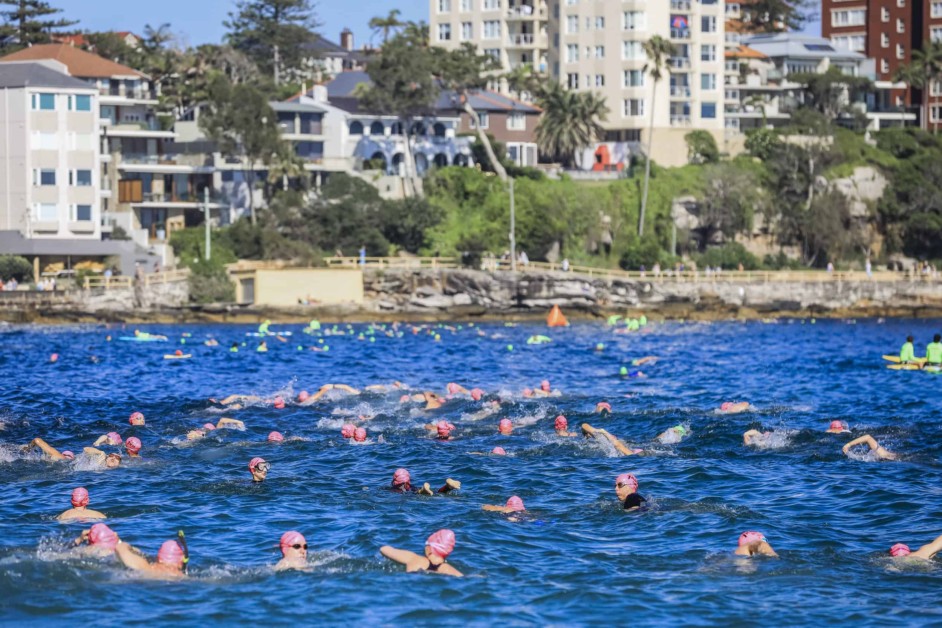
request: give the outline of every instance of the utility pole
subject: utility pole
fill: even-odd
[[[205,230],[205,244],[204,257],[206,261],[209,261],[211,257],[210,208],[209,203],[209,188],[207,185],[204,189],[204,197],[203,206]]]
[[[273,47],[273,73],[274,83],[276,87],[280,84],[280,64],[279,47],[276,43]]]
[[[511,269],[514,273],[517,269],[517,262],[515,248],[515,207],[514,184],[514,179],[510,177],[509,182],[510,214],[510,231],[509,235],[510,245]]]

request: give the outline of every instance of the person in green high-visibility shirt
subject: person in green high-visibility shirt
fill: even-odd
[[[270,325],[271,325],[271,321],[266,319],[264,322],[259,325],[258,329],[258,333],[263,334],[268,334]]]
[[[913,342],[913,338],[910,334],[906,340],[900,351],[900,364],[907,364],[915,362],[914,347]]]
[[[929,343],[926,348],[926,365],[938,366],[942,366],[942,335],[936,334],[933,339],[933,342]]]

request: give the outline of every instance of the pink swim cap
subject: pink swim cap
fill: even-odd
[[[598,402],[596,406],[596,412],[601,413],[603,410],[611,413],[612,409],[611,405],[607,402]]]
[[[405,394],[400,397],[399,402],[402,403],[406,403],[410,401],[411,399],[410,395]]]
[[[440,420],[436,425],[437,433],[439,437],[443,438],[447,438],[452,431],[456,429],[454,425],[444,420]]]
[[[838,420],[833,420],[830,424],[829,430],[838,430],[843,431],[847,429],[842,421]]]
[[[110,432],[105,436],[107,436],[112,445],[121,445],[123,441],[121,436],[115,432]]]
[[[480,400],[484,396],[484,391],[479,388],[475,388],[470,391],[471,398],[476,401]]]
[[[266,440],[273,442],[280,442],[284,441],[284,437],[281,433],[276,431],[271,431]]]
[[[158,552],[157,559],[159,563],[179,567],[183,567],[184,555],[183,550],[176,540],[168,540],[163,543]]]
[[[733,405],[732,402],[723,402],[720,407],[721,410],[725,411],[729,409]]]
[[[555,430],[566,430],[568,427],[568,422],[565,416],[560,415],[555,418]]]
[[[288,531],[281,536],[279,546],[282,553],[284,555],[287,549],[294,545],[306,545],[306,540],[303,535],[296,531]]]
[[[89,533],[89,541],[90,545],[103,547],[110,550],[115,548],[119,539],[116,533],[105,524],[101,523],[97,523],[91,526]]]
[[[891,556],[895,557],[908,556],[911,552],[910,548],[906,545],[902,543],[897,543],[890,548],[889,552]]]
[[[504,417],[499,423],[499,431],[502,432],[509,430],[512,431],[513,425],[510,419]]]
[[[54,362],[53,363],[57,361],[59,357],[59,354],[55,353],[52,353],[50,356],[50,362]]]
[[[129,454],[137,454],[142,449],[142,444],[140,440],[136,437],[129,437],[125,443],[125,448]]]
[[[299,393],[297,398],[298,402],[303,402],[307,400],[310,396],[310,395],[307,390],[303,390]]]
[[[447,390],[449,394],[457,394],[460,390],[461,387],[457,384],[452,382],[447,384]]]
[[[144,415],[140,412],[133,412],[129,417],[129,424],[134,425],[136,421],[143,425],[145,419]]]
[[[266,462],[263,458],[259,457],[255,457],[248,463],[248,467],[250,471],[254,471],[258,464]]]
[[[356,442],[364,442],[367,437],[367,430],[361,427],[357,427],[354,432],[353,437]]]
[[[448,529],[441,529],[434,533],[427,539],[426,544],[430,549],[432,553],[444,559],[448,557],[453,552],[455,545],[455,535],[453,531]]]
[[[634,490],[638,489],[639,484],[636,478],[633,474],[627,473],[619,475],[616,479],[616,486],[621,485],[626,486],[630,486]]]
[[[203,425],[203,429],[209,431],[214,430],[217,428],[211,423],[206,423]]]
[[[273,403],[273,407],[277,409],[283,409],[285,406],[285,402],[283,398],[279,396],[275,398]]]
[[[528,397],[532,396],[533,392],[532,389],[528,388],[524,388],[522,392],[524,397]]]
[[[67,450],[61,452],[61,455],[65,458],[71,460],[75,458],[75,454],[71,451]]]
[[[542,380],[540,386],[541,390],[545,392],[550,392],[551,388],[549,380]]]
[[[741,534],[739,538],[738,545],[740,548],[757,542],[766,541],[766,539],[761,532],[751,531],[746,531]]]
[[[393,481],[393,485],[396,486],[407,484],[411,481],[411,477],[409,472],[404,468],[399,468],[394,472]]]
[[[87,506],[89,502],[89,495],[87,490],[81,486],[73,490],[71,496],[71,503],[75,508]]]
[[[491,453],[495,454],[496,455],[506,455],[506,452],[502,447],[498,446],[493,449]]]
[[[513,496],[506,501],[506,507],[513,511],[524,511],[525,507],[523,502],[521,498],[517,496]]]
[[[343,438],[352,438],[356,429],[355,425],[347,423],[343,425],[341,429],[341,434]]]

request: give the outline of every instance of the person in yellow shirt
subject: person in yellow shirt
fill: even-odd
[[[933,339],[933,342],[929,343],[926,348],[926,366],[942,366],[942,335],[936,334]]]

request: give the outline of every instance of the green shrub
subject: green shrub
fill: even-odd
[[[699,267],[719,267],[729,270],[736,270],[741,263],[745,270],[756,270],[760,268],[760,263],[758,258],[743,247],[740,243],[733,242],[717,247],[709,248],[704,254],[699,256],[697,262]]]
[[[622,254],[619,259],[619,265],[623,270],[638,271],[642,266],[650,270],[655,263],[659,263],[665,255],[664,251],[654,239],[646,239],[639,242],[632,243]]]
[[[208,303],[231,302],[235,301],[235,287],[222,264],[215,261],[199,261],[190,265],[192,273],[189,278],[190,300],[196,303]]]
[[[20,256],[10,255],[0,255],[0,279],[7,281],[15,278],[18,282],[33,281],[33,266],[27,259]]]

